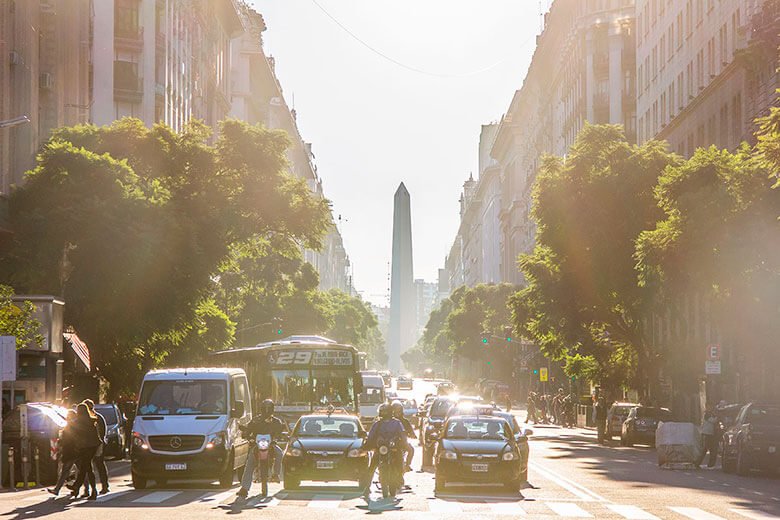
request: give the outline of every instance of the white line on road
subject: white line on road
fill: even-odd
[[[558,515],[563,517],[578,518],[592,518],[592,515],[574,503],[553,502],[549,502],[545,504],[554,512]]]
[[[721,517],[694,507],[669,507],[669,509],[675,512],[692,520],[726,520]]]
[[[154,504],[163,502],[180,494],[180,491],[159,491],[150,493],[132,501],[134,503],[150,503]]]
[[[551,470],[542,467],[537,464],[529,464],[529,467],[538,472],[547,478],[585,501],[591,501],[595,500],[605,502],[609,502],[605,498],[579,484],[574,482]]]
[[[307,507],[313,508],[330,509],[334,509],[338,508],[340,504],[343,499],[343,495],[325,495],[320,494],[312,496],[312,499],[308,502]]]
[[[754,520],[780,520],[780,517],[773,515],[760,511],[750,510],[746,509],[734,508],[735,509],[730,509],[730,511],[740,515],[747,518]]]
[[[433,499],[428,501],[429,510],[433,513],[459,513],[463,512],[463,511],[459,503],[455,502],[451,502],[443,500],[437,499]]]
[[[630,520],[660,520],[659,518],[651,514],[636,506],[629,505],[607,504],[606,507],[623,517]]]
[[[98,496],[96,501],[100,503],[109,501],[117,498],[124,495],[131,493],[130,489],[125,491],[115,492],[102,495]]]
[[[220,492],[218,491],[209,492],[202,495],[196,499],[196,502],[207,502],[220,503],[231,496],[235,496],[237,492],[234,490]]]
[[[519,503],[501,502],[491,502],[490,507],[492,513],[500,515],[522,516],[526,516],[527,512],[523,509]]]

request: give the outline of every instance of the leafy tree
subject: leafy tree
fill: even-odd
[[[35,308],[31,301],[25,301],[20,304],[13,303],[14,292],[12,287],[0,284],[0,336],[15,336],[17,350],[31,346],[39,346],[43,343],[44,339],[40,332],[41,323],[34,317]]]

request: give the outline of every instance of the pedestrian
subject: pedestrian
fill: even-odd
[[[597,429],[597,438],[599,444],[606,444],[606,433],[607,411],[607,405],[604,397],[599,397],[594,406],[596,408],[594,409]]]
[[[72,468],[76,464],[78,456],[78,451],[74,434],[74,426],[77,416],[75,410],[68,410],[66,418],[66,425],[60,433],[58,445],[58,453],[61,464],[61,469],[59,478],[54,488],[47,488],[47,491],[56,497],[71,473]]]
[[[78,497],[82,482],[85,486],[85,493],[82,497],[91,500],[96,500],[97,494],[95,475],[92,468],[92,460],[101,442],[99,435],[96,417],[91,416],[88,406],[84,403],[80,403],[76,410],[77,417],[74,423],[74,435],[77,452],[77,463],[78,471],[73,492],[73,497]]]
[[[526,423],[530,423],[532,420],[535,425],[537,421],[535,397],[534,392],[529,392],[527,399],[527,412]]]
[[[701,426],[702,448],[702,452],[696,464],[698,469],[709,451],[708,467],[711,468],[715,466],[717,459],[717,454],[719,442],[719,428],[717,415],[712,410],[707,410],[704,415]]]
[[[101,442],[92,460],[93,468],[96,468],[101,485],[100,495],[109,493],[109,482],[107,469],[104,456],[106,441],[107,424],[104,417],[100,413],[96,411],[94,402],[90,399],[86,399],[82,402],[89,408],[90,414],[95,420]]]

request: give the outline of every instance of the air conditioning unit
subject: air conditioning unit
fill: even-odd
[[[45,73],[40,73],[39,78],[39,88],[48,90],[54,88],[54,78],[52,74],[44,72]]]
[[[10,64],[13,65],[22,65],[24,64],[24,60],[20,53],[17,52],[12,50],[9,54]]]

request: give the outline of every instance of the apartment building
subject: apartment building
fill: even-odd
[[[777,10],[774,3],[760,0],[637,0],[637,60],[639,132],[640,143],[654,138],[667,140],[674,151],[690,157],[697,147],[713,145],[733,149],[743,141],[752,141],[755,118],[766,113],[775,100],[775,91],[778,86],[776,43],[761,41],[766,25],[776,25],[777,13],[763,11],[767,9]]]

